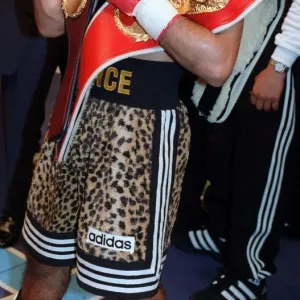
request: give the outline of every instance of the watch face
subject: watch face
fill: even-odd
[[[284,72],[285,68],[283,64],[279,63],[276,63],[275,66],[275,71],[278,72]]]

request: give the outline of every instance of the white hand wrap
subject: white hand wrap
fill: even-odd
[[[141,0],[134,9],[133,14],[137,20],[144,29],[154,40],[158,41],[162,37],[166,30],[173,22],[179,15],[178,11],[174,7],[169,1],[165,0]]]

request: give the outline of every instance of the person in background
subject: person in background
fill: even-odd
[[[1,80],[0,103],[0,248],[9,247],[19,236],[23,222],[27,196],[32,176],[34,154],[39,151],[41,134],[40,128],[44,120],[44,105],[54,72],[58,65],[64,70],[67,53],[67,42],[65,36],[55,39],[46,39],[40,36],[35,24],[32,1],[28,0],[10,0],[0,2],[0,68]]]
[[[290,8],[282,27],[282,32],[277,35],[275,40],[276,48],[271,57],[271,61],[263,71],[256,77],[254,86],[251,95],[251,102],[258,110],[271,111],[277,111],[280,104],[281,97],[284,90],[286,74],[285,69],[294,68],[294,76],[296,93],[296,97],[300,99],[300,62],[298,58],[300,57],[300,0],[294,0]],[[296,122],[295,139],[291,147],[291,153],[287,165],[286,175],[284,181],[282,193],[285,201],[288,201],[286,222],[284,234],[290,237],[300,237],[300,224],[299,219],[300,207],[298,199],[298,186],[300,178],[299,165],[299,125],[297,121]],[[296,119],[299,120],[298,113],[296,109]]]
[[[286,160],[293,137],[295,125],[295,98],[292,74],[288,67],[280,64],[275,58],[269,62],[275,47],[273,42],[283,23],[283,31],[290,26],[292,30],[291,36],[296,35],[294,29],[299,26],[298,3],[290,1],[273,1],[270,5],[277,5],[277,15],[273,18],[268,30],[265,41],[257,51],[260,55],[259,59],[254,58],[247,63],[254,66],[251,70],[246,69],[242,74],[248,74],[245,86],[229,116],[223,123],[219,122],[221,116],[213,126],[212,135],[214,140],[213,171],[209,172],[212,196],[205,203],[208,213],[209,220],[205,226],[201,227],[201,221],[196,229],[175,236],[175,244],[186,250],[193,250],[206,253],[223,262],[224,266],[220,271],[215,280],[205,289],[194,294],[190,300],[259,299],[267,299],[267,279],[277,271],[274,261],[279,249],[279,243],[284,216],[283,209],[284,203],[281,199],[281,190]],[[277,103],[269,98],[258,93],[258,86],[261,73],[267,66],[269,72],[273,72],[281,80],[276,87],[280,92],[276,94]],[[237,95],[239,81],[238,73],[231,86],[224,102]],[[246,33],[247,47],[252,45],[254,40],[250,38],[251,33],[255,36],[261,29],[261,22],[257,29],[253,28]],[[265,83],[270,84],[265,91],[272,93],[274,83],[267,78]],[[260,19],[265,21],[271,8]],[[276,44],[280,39],[280,34],[276,39]],[[284,19],[289,8],[289,15]],[[300,37],[298,32],[296,40]]]

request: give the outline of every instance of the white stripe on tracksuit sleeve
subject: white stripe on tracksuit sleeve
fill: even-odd
[[[273,59],[280,62],[289,67],[291,67],[296,60],[300,55],[300,0],[294,0],[284,21],[282,28],[282,32],[276,36],[275,43],[277,46],[272,56]]]

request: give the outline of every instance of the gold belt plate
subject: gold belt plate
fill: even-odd
[[[180,13],[185,14],[195,14],[209,12],[214,12],[224,8],[229,2],[231,0],[169,0],[170,2]]]

